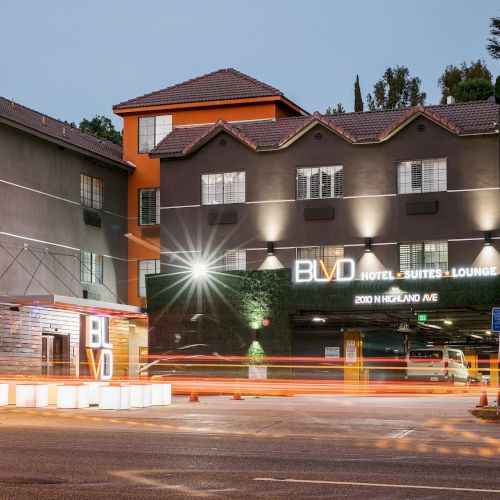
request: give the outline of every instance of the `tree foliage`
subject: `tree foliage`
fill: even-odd
[[[360,76],[356,75],[356,80],[354,86],[354,111],[357,112],[362,112],[364,108],[364,104],[362,99],[360,85],[359,81],[359,77]]]
[[[344,114],[345,112],[345,110],[342,104],[341,103],[337,103],[336,107],[332,108],[330,107],[329,106],[325,112],[325,115],[330,116],[338,114]]]
[[[399,109],[409,106],[413,106],[420,103],[425,103],[426,93],[421,91],[421,80],[417,77],[411,77],[408,68],[404,66],[397,66],[393,68],[388,67],[385,71],[381,79],[373,86],[373,95],[368,93],[367,98],[368,106],[370,110],[378,110]]]
[[[459,84],[458,89],[457,102],[465,102],[483,100],[487,99],[494,94],[494,88],[491,82],[483,78],[477,78],[463,81]]]
[[[103,116],[96,115],[92,120],[84,119],[80,122],[79,128],[83,131],[91,133],[121,146],[122,142],[122,133],[116,130],[110,118]]]
[[[500,59],[500,17],[490,18],[490,30],[491,38],[488,38],[488,43],[486,47],[491,57],[495,59]]]
[[[438,84],[441,89],[441,104],[445,104],[448,96],[452,96],[459,100],[459,87],[461,83],[470,80],[488,80],[491,84],[492,78],[492,74],[488,69],[484,61],[479,59],[475,61],[471,61],[468,65],[464,60],[460,66],[452,65],[447,66],[438,81]]]
[[[500,75],[498,76],[497,77],[495,83],[495,95],[497,99],[500,99]]]

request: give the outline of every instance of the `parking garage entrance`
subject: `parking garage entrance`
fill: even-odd
[[[474,378],[487,380],[492,374],[494,382],[496,372],[490,370],[497,365],[498,334],[491,331],[491,307],[468,306],[461,308],[416,308],[379,311],[374,310],[356,311],[301,311],[293,316],[292,355],[293,359],[312,358],[317,361],[315,369],[301,370],[298,362],[293,377],[342,380],[377,381],[396,381],[405,379],[406,356],[410,350],[422,348],[445,347],[460,349],[470,364],[469,375]]]

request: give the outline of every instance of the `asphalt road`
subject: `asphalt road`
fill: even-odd
[[[71,498],[216,498],[239,499],[335,498],[406,499],[500,498],[500,425],[478,422],[467,414],[464,407],[473,401],[462,398],[362,398],[350,397],[310,398],[265,398],[230,401],[226,398],[210,398],[199,404],[186,404],[184,398],[176,398],[169,408],[126,412],[34,410],[22,411],[9,408],[0,411],[0,498],[66,499]]]

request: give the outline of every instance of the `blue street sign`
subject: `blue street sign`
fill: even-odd
[[[500,307],[496,307],[492,309],[492,315],[491,330],[494,332],[500,332]]]

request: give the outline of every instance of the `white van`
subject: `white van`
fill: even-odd
[[[448,348],[439,348],[429,348],[411,349],[407,356],[407,362],[406,379],[414,381],[446,382],[463,384],[467,385],[469,377],[469,373],[468,368],[471,366],[466,362],[464,354],[461,350]]]

